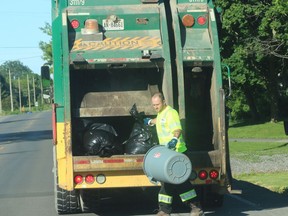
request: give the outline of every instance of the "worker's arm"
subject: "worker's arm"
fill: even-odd
[[[173,131],[173,138],[167,143],[167,147],[170,149],[174,150],[175,149],[178,142],[178,140],[181,134],[181,129],[177,129]]]

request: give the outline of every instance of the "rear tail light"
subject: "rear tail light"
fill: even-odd
[[[93,175],[87,175],[85,178],[85,182],[89,184],[90,184],[94,183],[95,179]]]
[[[71,25],[73,29],[77,29],[80,25],[79,21],[77,20],[72,20],[71,23]]]
[[[203,16],[199,16],[197,19],[197,23],[200,25],[202,25],[206,24],[207,19],[205,19],[207,18]]]
[[[216,170],[211,170],[209,173],[210,178],[215,180],[216,179],[219,177],[219,172]]]
[[[75,184],[79,184],[83,182],[83,177],[80,175],[76,175],[74,178],[74,182]]]
[[[204,180],[208,178],[208,174],[207,171],[203,170],[202,170],[198,173],[198,177],[202,180]]]
[[[105,175],[101,174],[97,175],[96,179],[97,183],[102,184],[104,184],[106,182],[106,178]]]
[[[195,21],[195,20],[193,16],[189,14],[187,14],[182,17],[182,22],[185,27],[192,27],[194,25]]]

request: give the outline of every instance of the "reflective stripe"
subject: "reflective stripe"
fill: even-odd
[[[171,196],[170,196],[163,194],[159,194],[158,197],[158,201],[164,203],[168,204],[172,204],[173,197]]]
[[[184,202],[191,199],[196,197],[197,195],[195,190],[193,189],[185,193],[181,194],[180,193],[180,197],[182,201],[183,202]]]

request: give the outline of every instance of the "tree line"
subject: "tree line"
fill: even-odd
[[[233,92],[231,96],[227,101],[227,105],[230,111],[231,118],[235,120],[247,119],[258,120],[268,119],[274,122],[286,117],[288,117],[288,93],[287,86],[288,74],[287,70],[288,58],[288,2],[280,0],[214,0],[219,10],[219,36],[220,40],[222,61],[230,66],[231,74],[232,88]]]
[[[44,86],[40,75],[32,73],[31,69],[24,65],[19,61],[5,61],[0,67],[0,104],[0,114],[6,112],[27,112],[31,111],[36,108],[41,109],[44,104],[50,102],[49,98],[42,97],[46,94],[49,95],[50,94],[45,91],[49,90],[49,86],[45,85]]]
[[[214,2],[217,7],[218,21],[218,28],[222,61],[224,64],[229,66],[231,74],[232,93],[226,100],[227,109],[232,120],[268,120],[275,122],[288,117],[288,49],[288,1],[276,0],[216,0]],[[51,74],[53,72],[52,47],[51,41],[47,42],[40,41],[39,46],[43,53],[43,58],[50,67]],[[44,27],[39,28],[49,36],[53,35],[50,23],[45,23]],[[227,74],[223,71],[224,87],[228,93]],[[3,74],[3,67],[6,74],[8,66],[0,66],[0,75]],[[32,72],[26,68],[27,74]]]

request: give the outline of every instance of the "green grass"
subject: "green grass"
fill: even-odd
[[[29,112],[29,108],[27,107],[25,107],[24,110],[20,111],[19,109],[15,109],[13,112],[9,111],[5,111],[3,109],[1,114],[0,112],[0,116],[14,115],[21,114],[28,112]],[[37,107],[32,106],[30,111],[33,112],[35,112],[47,110],[51,110],[51,104],[44,104],[44,105]]]
[[[283,155],[283,157],[288,157],[288,142],[272,142],[263,140],[265,141],[259,142],[233,142],[235,141],[229,143],[230,153],[231,157],[250,162],[261,162],[261,156]],[[262,124],[244,125],[246,124],[238,125],[231,125],[228,132],[230,138],[258,138],[263,139],[267,138],[270,139],[275,138],[288,140],[288,136],[285,135],[284,131],[283,122],[273,123],[267,122]],[[236,179],[246,181],[266,188],[272,191],[282,194],[288,194],[288,185],[287,181],[288,177],[288,172],[272,172],[266,173],[257,173],[234,175],[232,176]]]
[[[236,178],[236,179],[253,183],[253,184],[261,186],[266,188],[274,192],[276,192],[282,194],[288,194],[288,186],[287,182],[288,176],[288,172],[278,172],[276,173],[259,173],[249,174],[237,175],[233,177]]]
[[[259,124],[231,124],[230,125],[228,132],[229,137],[232,138],[271,138],[280,139],[287,138],[284,131],[283,121],[281,121],[276,123],[268,122],[263,123]]]
[[[281,155],[288,157],[288,143],[278,142],[230,142],[229,144],[231,156],[238,159],[253,162],[259,162],[261,156],[271,156],[276,154],[279,155],[283,154]]]

